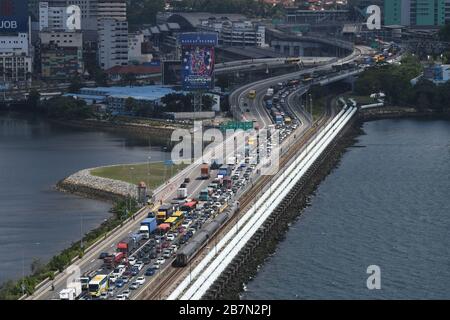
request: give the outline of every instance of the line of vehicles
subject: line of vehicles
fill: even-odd
[[[216,171],[215,178],[194,198],[187,198],[187,186],[191,180],[185,179],[178,189],[177,196],[169,203],[162,204],[155,212],[150,212],[147,217],[140,222],[139,229],[118,242],[113,253],[101,253],[99,259],[103,262],[101,268],[86,274],[63,290],[59,292],[59,298],[64,300],[85,299],[113,299],[122,300],[129,299],[134,291],[146,283],[146,279],[155,275],[165,265],[175,261],[187,261],[206,241],[228,218],[236,194],[246,183],[256,165],[249,163],[250,158],[238,153],[238,157],[228,157],[226,165],[215,162],[210,165],[205,164],[201,167],[198,179],[202,179],[206,173],[204,168],[208,167],[208,176],[212,176],[212,171]],[[186,264],[174,262],[174,266],[181,267]],[[182,250],[178,249],[188,243]],[[189,240],[195,235],[195,239]]]

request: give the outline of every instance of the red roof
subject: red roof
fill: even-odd
[[[140,75],[151,74],[160,73],[161,71],[161,67],[159,66],[153,66],[135,65],[132,65],[128,66],[116,66],[106,70],[106,73],[111,74],[133,74]]]

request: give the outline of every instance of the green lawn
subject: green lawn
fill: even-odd
[[[122,165],[106,167],[92,170],[91,175],[128,182],[135,184],[144,181],[151,190],[157,189],[156,188],[161,185],[171,177],[175,175],[186,167],[187,165],[183,164],[179,165],[166,165],[162,162],[155,162],[150,164],[146,163],[140,164]]]
[[[360,105],[372,104],[377,102],[375,99],[371,98],[368,96],[359,96],[348,94],[343,96],[346,99],[351,98],[353,99]]]

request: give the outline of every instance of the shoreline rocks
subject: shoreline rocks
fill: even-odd
[[[68,193],[75,194],[81,196],[104,201],[112,202],[126,198],[130,196],[136,198],[137,198],[137,188],[132,184],[122,181],[105,178],[92,175],[90,171],[98,168],[87,169],[81,170],[58,182],[56,186],[57,190]]]

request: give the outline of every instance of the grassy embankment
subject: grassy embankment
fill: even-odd
[[[174,165],[167,165],[162,162],[154,162],[149,164],[147,163],[124,165],[105,167],[92,170],[91,174],[95,176],[128,182],[131,183],[136,184],[142,181],[146,183],[147,187],[153,190],[155,189],[176,174],[188,166],[186,164]]]

